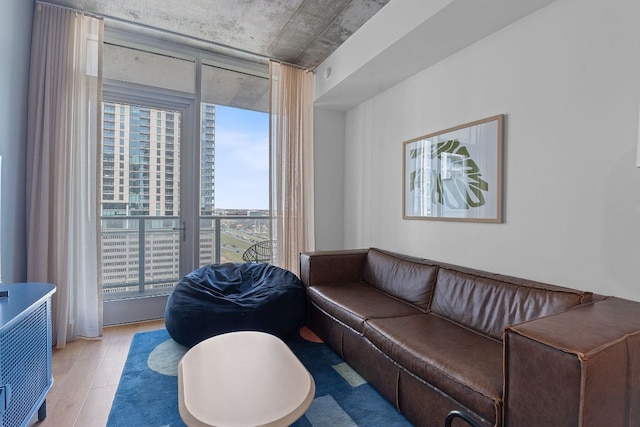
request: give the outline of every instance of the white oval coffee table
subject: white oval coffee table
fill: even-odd
[[[181,418],[189,427],[202,426],[235,427],[276,426],[289,426],[304,414],[314,398],[315,384],[311,375],[283,341],[270,334],[252,331],[243,331],[219,335],[201,342],[190,349],[183,357],[178,366],[178,380],[179,410]]]

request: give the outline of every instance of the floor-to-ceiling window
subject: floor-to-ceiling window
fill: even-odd
[[[243,252],[252,244],[269,238],[268,81],[266,65],[244,63],[182,46],[158,43],[152,40],[107,31],[104,59],[104,70],[101,202],[102,228],[102,273],[106,324],[162,317],[166,297],[180,277],[198,266],[210,263],[241,261]]]

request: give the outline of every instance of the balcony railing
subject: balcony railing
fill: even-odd
[[[179,227],[180,222],[178,217],[125,216],[105,216],[101,217],[103,296],[105,300],[164,294],[168,293],[180,278],[179,261],[181,231]],[[214,264],[225,262],[242,262],[242,255],[247,248],[258,241],[269,239],[269,217],[261,215],[200,216],[199,248],[200,250],[199,265]]]

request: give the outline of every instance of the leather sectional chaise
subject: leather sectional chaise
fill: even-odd
[[[307,325],[416,426],[443,427],[449,413],[454,426],[469,426],[462,418],[477,426],[640,426],[640,303],[617,298],[596,296],[588,292],[431,261],[373,248],[369,249],[301,253],[301,279],[307,290],[308,304]]]

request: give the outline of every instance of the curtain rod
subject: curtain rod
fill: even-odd
[[[36,0],[36,4],[42,4],[59,7],[70,11],[101,19],[116,26],[133,27],[141,32],[156,33],[166,37],[173,41],[185,40],[195,44],[207,46],[213,53],[224,54],[233,57],[245,59],[250,58],[255,62],[265,62],[272,61],[297,68],[306,71],[314,71],[298,65],[276,59],[260,54],[224,45],[216,42],[163,29],[144,24],[138,23],[107,15],[103,15],[56,4],[45,0]]]

